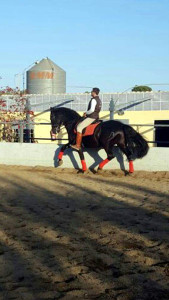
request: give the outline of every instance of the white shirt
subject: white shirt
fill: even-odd
[[[89,110],[87,112],[86,110],[86,115],[89,115],[94,112],[97,104],[97,101],[93,98],[91,102],[91,106]]]

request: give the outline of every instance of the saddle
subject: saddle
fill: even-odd
[[[103,121],[98,119],[96,120],[91,124],[85,128],[84,128],[82,133],[83,137],[93,135],[96,128],[96,127]],[[76,134],[77,132],[77,128],[78,124],[83,120],[79,120],[74,129],[74,133]]]

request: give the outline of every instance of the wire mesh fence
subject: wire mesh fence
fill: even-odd
[[[102,101],[102,111],[108,111],[109,109],[110,102],[113,98],[116,108],[120,106],[122,108],[127,106],[126,110],[131,111],[155,110],[169,110],[169,92],[148,92],[142,93],[137,92],[133,93],[117,93],[99,94]],[[65,100],[75,100],[65,105],[65,107],[78,111],[84,111],[87,109],[88,103],[91,97],[90,94],[64,94],[60,95],[30,95],[29,97],[32,109],[35,111],[42,111],[60,103]],[[149,101],[143,102],[135,105],[135,103],[146,99],[150,99]]]
[[[149,110],[147,111],[156,110],[169,110],[169,92],[160,91],[158,92],[153,91],[151,92],[137,92],[115,93],[103,93],[99,95],[102,101],[102,111],[108,111],[109,109],[110,102],[113,98],[116,108],[117,107],[121,106],[121,108],[126,107],[126,110],[131,111],[140,111]],[[30,100],[31,108],[34,112],[40,112],[50,108],[51,107],[60,104],[66,100],[73,100],[72,102],[62,105],[68,108],[78,111],[84,111],[87,109],[88,103],[91,97],[90,93],[76,94],[78,93],[73,94],[69,94],[65,93],[66,94],[55,94],[47,95],[43,94],[31,95],[24,96]],[[3,96],[6,102],[8,108],[13,101],[12,96],[7,95]],[[145,99],[149,99],[149,101],[144,101]]]

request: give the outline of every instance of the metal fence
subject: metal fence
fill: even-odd
[[[138,92],[116,93],[104,93],[99,95],[102,101],[102,111],[108,111],[111,99],[113,99],[116,106],[120,105],[123,110],[123,107],[128,107],[124,110],[133,111],[140,111],[149,110],[147,111],[156,110],[169,110],[169,92],[162,91],[158,92],[153,91],[151,92]],[[88,93],[79,94],[67,94],[45,95],[42,94],[38,95],[25,95],[30,101],[31,105],[31,109],[36,112],[40,112],[50,108],[50,107],[61,103],[66,100],[74,100],[74,101],[64,105],[65,107],[70,108],[77,111],[86,111],[88,103],[91,97]],[[10,106],[13,100],[11,94],[10,96],[6,95],[7,96],[3,96],[6,101],[7,107],[11,107]],[[145,99],[149,99],[149,101],[144,101]],[[140,102],[142,103],[135,103]]]
[[[51,141],[51,139],[47,137],[39,138],[41,137],[35,137],[34,134],[34,126],[37,125],[44,125],[51,126],[51,123],[37,122],[33,122],[28,123],[24,121],[16,121],[12,122],[0,122],[0,125],[10,124],[16,132],[15,141],[16,142],[24,143],[23,142],[33,143],[39,140],[45,141],[46,140]],[[138,131],[138,128],[141,127],[152,127],[153,130],[159,128],[169,128],[169,125],[165,124],[129,124],[130,126],[135,127],[136,127],[136,131]],[[146,141],[150,144],[154,144],[155,146],[162,147],[165,145],[165,146],[169,147],[169,137],[168,140],[164,141],[155,140],[153,141]],[[68,139],[66,138],[58,138],[55,140],[60,141],[68,141]]]

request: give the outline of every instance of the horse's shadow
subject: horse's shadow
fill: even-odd
[[[68,155],[71,161],[73,166],[75,169],[79,169],[79,166],[77,162],[75,156],[74,158],[74,154],[71,148],[69,148],[65,150],[64,154]],[[53,160],[54,160],[54,167],[57,167],[55,168],[59,167],[58,160],[58,156],[61,149],[62,144],[61,146],[60,144],[60,147],[56,149]]]
[[[84,156],[86,152],[87,153],[92,157],[94,161],[89,167],[90,170],[94,170],[100,163],[103,159],[99,154],[99,150],[101,149],[84,149]],[[125,169],[124,158],[123,154],[119,148],[117,147],[113,147],[113,151],[115,158],[119,164],[120,168],[122,171],[126,171]],[[74,155],[74,150],[73,152],[71,148],[69,148],[65,150],[65,154],[68,155],[74,168],[79,170],[79,166]],[[59,167],[58,160],[58,156],[61,149],[61,145],[60,147],[56,149],[53,160],[54,160],[54,167]]]
[[[86,149],[85,148],[84,153],[86,152],[92,157],[94,161],[92,165],[90,167],[91,170],[96,168],[101,162],[103,159],[99,154],[99,150],[101,149],[90,150],[92,149]],[[113,147],[113,153],[115,157],[115,158],[118,162],[121,170],[125,170],[124,159],[123,155],[121,151],[118,147]]]

